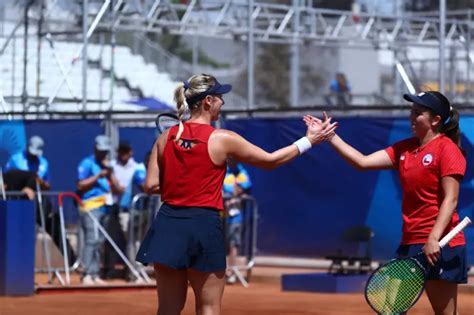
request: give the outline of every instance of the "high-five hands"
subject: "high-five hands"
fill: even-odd
[[[339,124],[337,122],[331,123],[332,118],[328,116],[326,112],[323,112],[324,120],[322,120],[311,115],[304,115],[303,120],[307,126],[307,132],[306,136],[310,141],[313,145],[331,139],[335,134],[335,130]]]

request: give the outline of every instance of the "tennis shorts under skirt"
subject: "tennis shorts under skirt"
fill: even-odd
[[[466,246],[463,245],[452,247],[446,246],[441,251],[441,255],[437,263],[434,267],[430,268],[427,279],[430,280],[444,280],[453,283],[467,283],[467,273],[468,269],[466,255]],[[411,245],[400,245],[396,253],[397,257],[408,257],[413,256],[421,252],[424,244],[415,244]]]
[[[221,218],[218,211],[210,208],[192,207],[180,207],[163,204],[155,218],[142,243],[137,255],[136,260],[144,264],[158,263],[174,269],[192,269],[203,272],[214,272],[226,270],[226,257],[224,236]]]

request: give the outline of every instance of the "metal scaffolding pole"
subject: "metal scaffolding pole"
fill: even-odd
[[[12,64],[11,79],[11,96],[14,96],[15,94],[16,84],[15,86],[16,78],[16,64],[15,60],[16,52],[16,46],[17,46],[16,42],[16,38],[17,37],[13,36],[12,45],[12,55],[11,60]],[[14,106],[12,104],[12,111],[14,110]]]
[[[290,74],[290,106],[294,107],[298,106],[299,102],[299,76],[300,64],[299,43],[297,33],[298,35],[299,23],[299,11],[300,0],[293,0],[293,12],[294,16],[293,21],[293,29],[294,35],[293,42],[291,45],[291,51]]]
[[[80,58],[83,52],[84,46],[82,45],[74,55],[73,59],[70,66],[66,71],[65,75],[61,78],[56,87],[52,95],[48,99],[47,105],[51,105],[59,92],[59,91],[66,80],[66,78],[72,71],[76,63]],[[106,0],[99,11],[94,20],[88,29],[86,34],[86,38],[89,39],[92,35],[103,16],[107,8],[110,4],[111,0]]]
[[[465,82],[465,89],[466,103],[467,101],[468,103],[471,98],[471,90],[472,86],[471,81],[471,67],[472,63],[470,57],[470,52],[471,44],[470,46],[471,38],[471,33],[472,27],[468,27],[468,36],[465,44],[466,52],[467,73],[467,82]],[[472,11],[470,8],[468,11],[468,20],[471,26],[472,16]]]
[[[439,47],[439,61],[440,59],[439,66],[439,91],[444,94],[445,92],[445,44],[446,30],[445,32],[446,24],[446,0],[440,0],[440,18],[439,16],[440,24]]]
[[[36,82],[36,97],[40,97],[41,75],[41,66],[42,44],[42,38],[43,26],[44,22],[45,0],[40,0],[40,17],[38,21],[37,32],[37,62],[36,75],[37,73]]]
[[[110,69],[110,81],[109,100],[109,104],[108,111],[112,111],[114,106],[114,97],[115,75],[115,60],[116,38],[116,25],[118,21],[118,10],[121,4],[121,0],[115,1],[117,0],[112,0],[111,8],[112,22],[110,29],[110,51],[111,57],[110,55],[111,60]],[[109,116],[108,119],[112,119]]]
[[[228,38],[245,37],[251,30],[256,42],[283,43],[291,44],[295,35],[292,26],[295,15],[290,13],[294,10],[292,5],[278,4],[269,2],[245,1],[228,1],[210,2],[205,5],[195,1],[190,1],[186,3],[171,1],[160,1],[156,0],[147,15],[140,16],[128,14],[134,9],[130,6],[124,10],[124,14],[116,24],[116,31],[141,31],[161,33],[165,31],[170,34],[179,35],[191,35],[197,32],[202,36]],[[433,47],[438,47],[440,38],[439,25],[439,17],[433,16],[421,16],[411,15],[407,16],[360,13],[356,22],[352,17],[354,12],[314,8],[309,0],[301,3],[298,18],[299,27],[296,36],[299,40],[303,39],[316,45],[372,48],[376,45],[386,48],[410,46]],[[461,16],[450,17],[446,22],[452,27],[452,45],[459,45],[458,35],[465,35],[469,25],[466,19],[467,12],[463,12]],[[100,26],[107,28],[112,23],[110,19],[101,21]],[[254,23],[248,23],[248,14],[251,10]]]
[[[196,34],[192,36],[192,69],[193,73],[197,73],[198,61],[199,56],[198,41],[198,34]]]
[[[2,91],[3,88],[0,84],[0,104],[2,109],[4,113],[5,113],[9,112],[7,110],[7,106],[5,105],[7,105],[3,96]]]
[[[456,50],[455,48],[451,46],[449,50],[449,91],[448,96],[450,99],[454,99],[456,95],[456,87],[457,83],[456,76],[456,59],[457,57]]]
[[[53,57],[61,73],[65,78],[66,84],[69,92],[73,98],[77,98],[77,96],[75,95],[72,82],[70,80],[69,76],[66,75],[66,71],[56,51],[55,45],[51,35],[50,33],[45,34],[45,38],[48,43],[53,55]]]
[[[250,109],[254,108],[254,63],[255,53],[254,30],[254,23],[253,14],[254,0],[248,0],[248,38],[247,36],[248,44],[248,77],[247,88],[248,86],[247,95],[248,93],[247,109],[251,110]]]
[[[27,85],[27,81],[28,53],[28,36],[29,22],[28,13],[30,8],[33,4],[34,0],[30,0],[27,4],[24,9],[24,27],[23,50],[24,48],[23,55],[23,84],[21,97],[21,101],[23,108],[23,112],[26,112],[28,99]]]
[[[87,0],[83,0],[82,13],[83,14],[82,19],[83,38],[82,61],[82,110],[84,113],[87,109],[87,78],[88,56],[88,38],[87,34],[88,28],[88,23],[89,1]]]

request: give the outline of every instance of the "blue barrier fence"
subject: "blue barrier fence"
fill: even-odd
[[[401,193],[397,171],[374,171],[360,172],[350,167],[326,144],[321,144],[291,163],[271,172],[251,167],[247,167],[253,182],[253,194],[259,204],[260,213],[258,250],[261,254],[309,256],[323,256],[333,254],[345,245],[340,236],[349,226],[365,224],[371,226],[375,233],[372,245],[374,258],[387,259],[393,256],[401,235]],[[46,143],[44,153],[51,166],[52,186],[54,190],[65,191],[75,190],[76,170],[79,160],[92,153],[95,135],[104,132],[99,120],[77,121],[53,120],[51,121],[0,121],[0,164],[4,165],[9,155],[24,148],[28,137],[35,134],[44,138]],[[409,122],[404,118],[339,118],[338,132],[344,139],[363,152],[367,153],[384,148],[394,142],[411,136]],[[238,119],[225,121],[225,127],[237,132],[250,141],[270,151],[292,142],[304,134],[305,128],[300,118],[260,119]],[[459,211],[462,216],[467,215],[474,218],[474,148],[474,116],[464,116],[460,123],[463,133],[463,144],[468,154],[468,170],[461,188]],[[132,143],[137,161],[141,161],[154,142],[156,133],[152,128],[120,128],[119,137]],[[469,262],[474,265],[474,227],[465,230],[469,245]]]

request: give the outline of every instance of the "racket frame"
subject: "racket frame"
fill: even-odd
[[[161,134],[165,131],[171,127],[166,128],[162,128],[159,122],[161,117],[167,117],[171,119],[176,120],[176,125],[180,123],[179,122],[178,116],[171,112],[167,112],[157,115],[157,117],[155,119],[155,124],[160,134]]]

